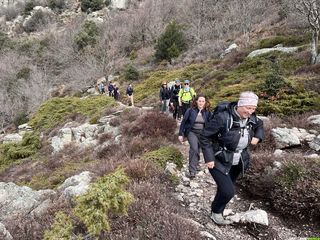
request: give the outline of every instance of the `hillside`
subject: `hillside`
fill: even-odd
[[[320,94],[320,63],[312,63],[313,53],[310,47],[312,36],[308,22],[293,9],[290,1],[236,0],[225,1],[113,0],[47,1],[30,0],[9,2],[0,6],[0,121],[0,239],[193,239],[295,239],[320,236],[319,208]],[[204,166],[193,182],[186,175],[188,146],[179,144],[177,138],[178,123],[169,115],[159,112],[159,89],[163,81],[171,82],[176,79],[189,79],[196,92],[207,95],[213,108],[220,101],[236,101],[240,92],[247,90],[256,92],[259,97],[258,113],[265,121],[266,140],[252,150],[252,167],[238,183],[236,196],[228,207],[231,215],[249,210],[263,210],[267,215],[267,219],[221,227],[214,225],[208,216],[211,199],[217,187]],[[120,89],[120,101],[97,93],[97,83],[101,81],[114,82]],[[129,107],[124,91],[129,83],[133,84],[135,107]]]

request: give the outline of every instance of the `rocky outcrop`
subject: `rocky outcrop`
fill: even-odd
[[[314,138],[311,142],[308,143],[310,148],[316,151],[320,151],[320,135],[318,135],[318,136]]]
[[[221,58],[226,57],[224,56],[230,53],[238,48],[238,45],[235,43],[232,44],[226,49],[225,50],[220,56]]]
[[[320,125],[320,115],[315,115],[311,116],[307,119],[310,123]]]
[[[30,214],[35,214],[39,211],[38,206],[42,211],[48,208],[52,198],[56,195],[56,192],[52,190],[42,190],[36,191],[26,186],[19,186],[11,182],[7,183],[0,182],[0,201],[1,205],[0,212],[0,221],[4,222],[4,221],[8,220],[13,219],[18,216]]]
[[[30,132],[32,131],[32,127],[27,124],[29,123],[24,123],[26,124],[19,125],[18,128],[18,132],[20,135],[24,135],[26,132]]]
[[[110,122],[115,116],[122,111],[119,111],[111,115],[100,118],[97,122],[97,124],[92,124],[86,123],[82,125],[76,127],[72,127],[72,122],[66,124],[63,128],[59,130],[58,135],[53,137],[51,141],[51,145],[56,153],[69,144],[74,144],[82,148],[89,147],[93,147],[97,146],[98,141],[97,140],[101,134],[109,133],[113,136],[106,142],[105,142],[103,146],[108,145],[112,143],[118,143],[119,141],[120,131],[119,127],[111,126]]]
[[[269,48],[259,49],[252,52],[247,56],[250,58],[251,58],[274,51],[278,51],[286,53],[293,53],[298,51],[298,48],[296,47],[276,47],[272,48]]]

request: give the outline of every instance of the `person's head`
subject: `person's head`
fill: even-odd
[[[179,86],[180,84],[180,80],[179,79],[175,79],[175,85]]]
[[[209,102],[207,97],[201,94],[200,94],[198,95],[194,98],[194,99],[192,103],[192,107],[195,108],[201,109],[202,110],[206,110],[208,111],[210,107],[210,102]]]
[[[162,87],[167,87],[167,82],[165,81],[162,82]]]
[[[258,96],[254,93],[250,91],[246,91],[241,93],[237,104],[237,111],[241,118],[249,118],[255,111],[257,107],[258,101]]]

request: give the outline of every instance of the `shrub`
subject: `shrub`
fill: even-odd
[[[75,36],[74,40],[78,50],[82,50],[83,49],[87,46],[92,46],[96,43],[98,34],[98,28],[96,24],[92,21],[86,21],[82,27],[81,31]]]
[[[16,77],[18,79],[27,79],[29,78],[31,73],[31,69],[28,67],[24,67],[22,68],[17,72]]]
[[[44,12],[41,10],[37,10],[39,11],[34,12],[30,18],[26,21],[24,23],[23,27],[26,32],[33,32],[38,30],[42,27],[45,26],[52,21],[52,15],[51,17],[50,13]]]
[[[104,5],[104,0],[81,0],[81,10],[84,12],[88,12],[88,13],[102,9]],[[107,0],[106,4],[108,2]]]
[[[89,233],[93,235],[99,235],[103,231],[110,231],[111,228],[109,223],[108,214],[112,213],[117,215],[126,214],[128,206],[133,202],[133,196],[129,193],[124,190],[123,187],[129,180],[125,174],[123,169],[119,168],[114,172],[100,178],[93,184],[85,195],[76,198],[76,206],[73,211],[75,215],[84,223],[87,228]]]
[[[132,65],[130,65],[126,68],[125,73],[125,79],[128,80],[138,80],[139,78],[139,71]]]
[[[52,228],[51,226],[51,230],[45,231],[44,238],[44,240],[61,239],[71,239],[73,227],[72,223],[71,218],[62,212],[57,212],[55,216],[54,222]]]
[[[293,154],[288,156],[277,158],[274,157],[272,152],[262,152],[253,155],[253,163],[243,180],[239,182],[244,188],[254,196],[262,197],[262,199],[270,201],[273,207],[284,215],[291,215],[300,218],[304,218],[310,220],[309,218],[319,218],[320,209],[319,198],[319,190],[320,178],[318,173],[320,169],[319,159],[306,159],[301,155]],[[275,160],[282,163],[282,167],[279,169],[275,169],[273,162]]]
[[[41,148],[41,144],[39,136],[39,133],[35,132],[29,132],[31,133],[26,133],[23,137],[22,142],[13,144],[4,144],[2,147],[2,154],[4,158],[5,163],[1,163],[1,165],[9,164],[13,160],[15,160],[28,157],[34,154],[37,150]]]
[[[181,169],[183,165],[183,156],[179,150],[174,147],[170,146],[166,146],[168,147],[163,147],[157,150],[147,153],[142,156],[142,159],[154,162],[164,168],[166,167],[166,163],[168,162],[172,162],[176,164],[179,169]]]
[[[130,124],[122,126],[122,132],[123,134],[131,137],[136,136],[146,137],[153,138],[163,137],[172,140],[175,138],[175,132],[177,125],[175,120],[171,118],[164,114],[157,112],[147,112],[141,116],[134,122]]]
[[[22,124],[27,123],[29,121],[28,114],[24,112],[21,112],[17,113],[13,121],[14,125],[17,127]]]
[[[167,60],[171,62],[171,59],[179,56],[181,52],[187,49],[187,46],[186,39],[183,32],[180,30],[182,30],[182,26],[178,24],[174,21],[172,21],[166,28],[164,33],[160,36],[155,47],[156,51],[155,56],[157,60]]]

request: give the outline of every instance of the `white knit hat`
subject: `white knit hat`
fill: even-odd
[[[254,93],[250,91],[246,91],[241,93],[239,98],[238,103],[237,105],[240,106],[257,106],[258,102],[258,96]]]

